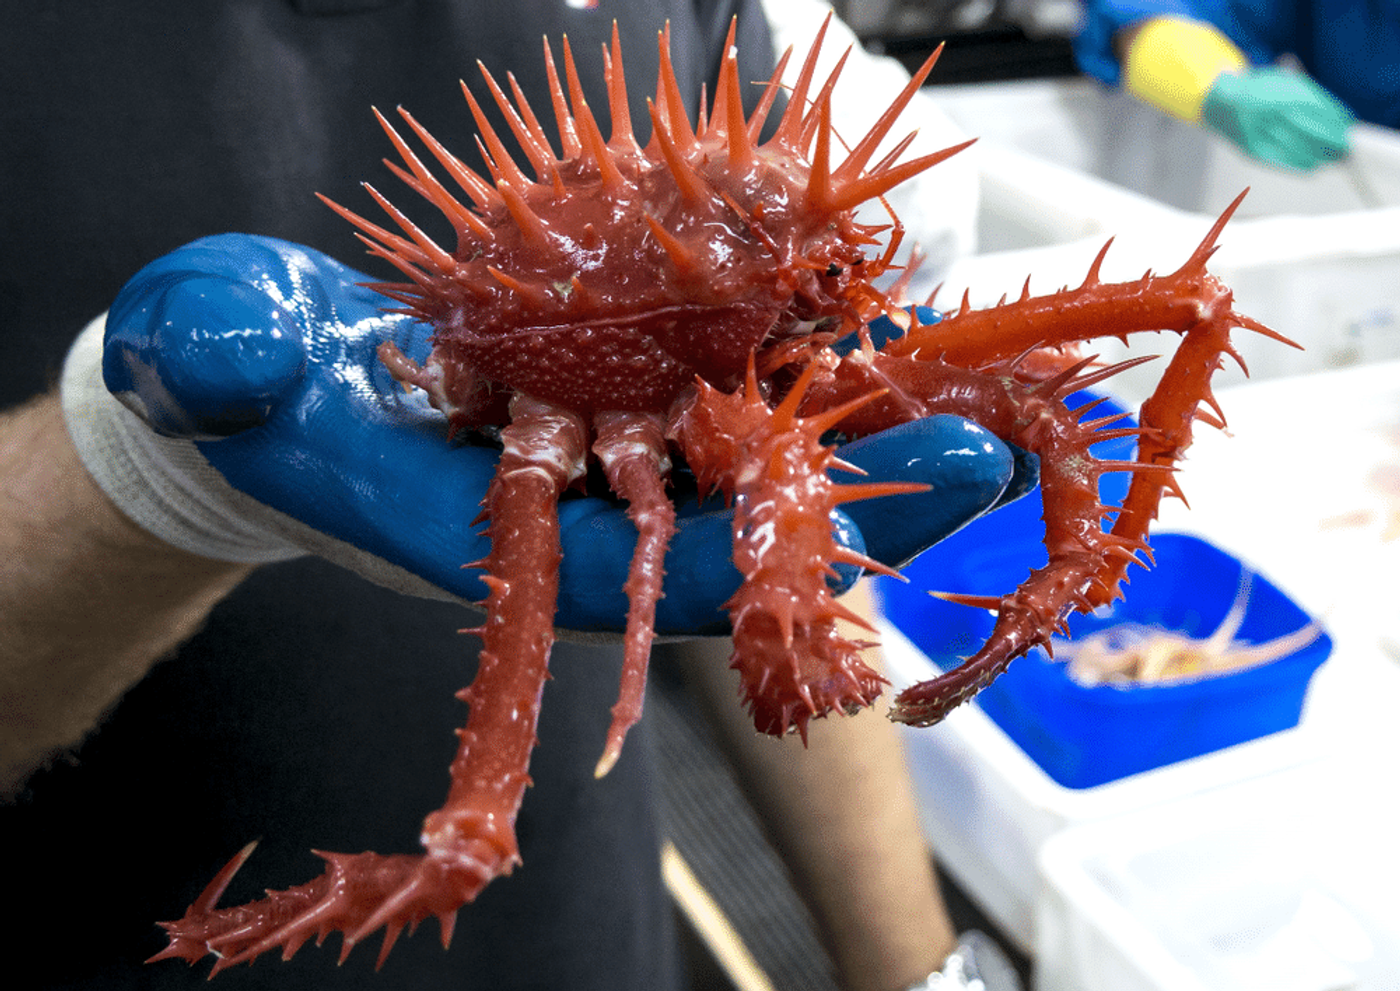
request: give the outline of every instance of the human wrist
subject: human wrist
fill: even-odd
[[[1240,50],[1216,28],[1209,24],[1176,17],[1155,17],[1130,28],[1122,62],[1123,88],[1131,94],[1171,115],[1193,123],[1200,121],[1202,105],[1222,74],[1235,73],[1248,68],[1248,61]]]

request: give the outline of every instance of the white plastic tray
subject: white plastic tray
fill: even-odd
[[[974,305],[989,305],[1005,293],[1016,294],[1029,273],[1034,292],[1080,283],[1096,251],[1110,237],[1116,238],[1103,272],[1109,280],[1135,279],[1148,269],[1168,272],[1181,263],[1232,199],[1246,186],[1252,190],[1224,236],[1210,267],[1236,292],[1237,308],[1306,346],[1300,353],[1246,333],[1239,335],[1240,348],[1256,380],[1400,357],[1400,135],[1363,125],[1354,134],[1354,153],[1345,163],[1300,175],[1248,160],[1225,141],[1085,80],[1060,80],[938,88],[933,91],[942,108],[980,142],[964,154],[974,157],[981,182],[978,255],[953,266],[938,300],[951,308],[967,288]],[[1146,396],[1159,373],[1152,364],[1113,381],[1113,390],[1134,402]],[[1230,367],[1218,381],[1223,384],[1243,382],[1243,375]],[[1106,359],[1123,353],[1111,342],[1102,349]]]
[[[1047,889],[1039,912],[1036,991],[1389,991],[1400,986],[1400,910],[1394,894],[1400,882],[1400,850],[1394,842],[1394,802],[1389,790],[1344,761],[1323,761],[1161,807],[1069,830],[1046,843],[1041,858]]]
[[[1035,942],[1035,909],[1040,887],[1037,859],[1044,842],[1067,828],[1150,807],[1313,760],[1320,750],[1301,728],[1092,788],[1071,790],[1056,783],[974,705],[964,705],[935,727],[907,729],[903,739],[919,796],[924,830],[941,864],[1008,937],[1024,951],[1032,952]],[[896,688],[935,676],[930,660],[889,623],[879,623],[886,665]]]

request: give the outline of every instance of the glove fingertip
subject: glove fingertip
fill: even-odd
[[[870,557],[898,567],[989,509],[1002,498],[1018,469],[1014,452],[987,430],[960,417],[940,415],[908,423],[841,447],[840,456],[868,472],[870,479],[924,482],[932,486],[928,491],[849,503],[844,508],[864,534]]]
[[[104,376],[109,389],[158,433],[203,440],[229,436],[265,422],[281,400],[297,387],[305,373],[307,360],[300,331],[280,306],[256,288],[221,277],[188,272],[155,277],[145,287],[129,285],[109,322],[104,359]]]

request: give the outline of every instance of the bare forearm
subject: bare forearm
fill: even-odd
[[[896,991],[928,976],[954,948],[957,939],[943,903],[920,827],[912,788],[896,728],[878,712],[866,712],[850,718],[831,718],[810,724],[807,749],[795,739],[776,740],[756,734],[737,701],[734,675],[715,646],[696,644],[687,649],[687,675],[710,712],[762,818],[822,926],[846,988],[856,991]]]
[[[91,481],[68,438],[57,397],[48,396],[0,415],[0,793],[10,791],[47,758],[79,741],[126,689],[140,679],[154,662],[197,629],[211,607],[248,574],[248,566],[211,561],[172,548],[129,522]]]

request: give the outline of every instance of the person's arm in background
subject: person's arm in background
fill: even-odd
[[[1076,43],[1077,56],[1084,71],[1177,118],[1209,128],[1262,162],[1304,171],[1347,156],[1353,116],[1343,105],[1305,73],[1269,64],[1283,50],[1258,42],[1236,42],[1219,24],[1230,23],[1228,5],[1134,0],[1091,0],[1086,4],[1085,21]],[[1276,15],[1286,23],[1287,13],[1280,8]]]
[[[959,988],[963,961],[949,962],[949,955],[962,946],[940,892],[930,849],[923,834],[898,728],[884,716],[883,701],[853,718],[830,717],[810,723],[806,748],[797,739],[775,739],[759,734],[737,699],[736,674],[728,667],[729,642],[696,641],[678,646],[687,678],[754,808],[817,921],[843,988],[853,991],[895,991],[920,984],[948,964],[947,988]],[[925,256],[910,296],[931,291],[951,263],[974,252],[979,179],[972,154],[965,151],[890,192],[885,198],[906,227],[902,261],[916,248]],[[848,143],[858,141],[872,121],[872,109],[888,105],[909,80],[909,73],[894,59],[869,55],[844,23],[834,19],[828,28],[816,77],[823,80],[849,45],[855,45],[833,96],[833,125]],[[762,0],[778,54],[791,45],[798,56],[807,51],[830,7],[820,0]],[[918,134],[905,157],[934,152],[968,137],[938,107],[935,98],[920,92],[888,139],[889,146],[917,128]],[[843,604],[864,616],[875,609],[864,582],[842,597]],[[862,220],[877,224],[890,222],[880,205],[863,207]],[[870,633],[843,623],[847,638],[870,639]],[[794,59],[784,77],[790,84],[801,64]],[[878,670],[880,663],[873,650],[865,660]]]
[[[921,830],[914,795],[897,727],[883,715],[883,699],[855,717],[833,716],[810,723],[806,748],[795,738],[776,739],[756,733],[750,718],[737,701],[737,676],[728,666],[728,643],[698,642],[681,646],[687,682],[698,696],[752,804],[822,930],[821,935],[837,967],[842,987],[851,991],[898,991],[919,982],[941,967],[959,942],[938,887],[928,847]],[[870,608],[864,582],[841,600],[860,613]],[[868,631],[846,630],[853,639],[870,639]]]

